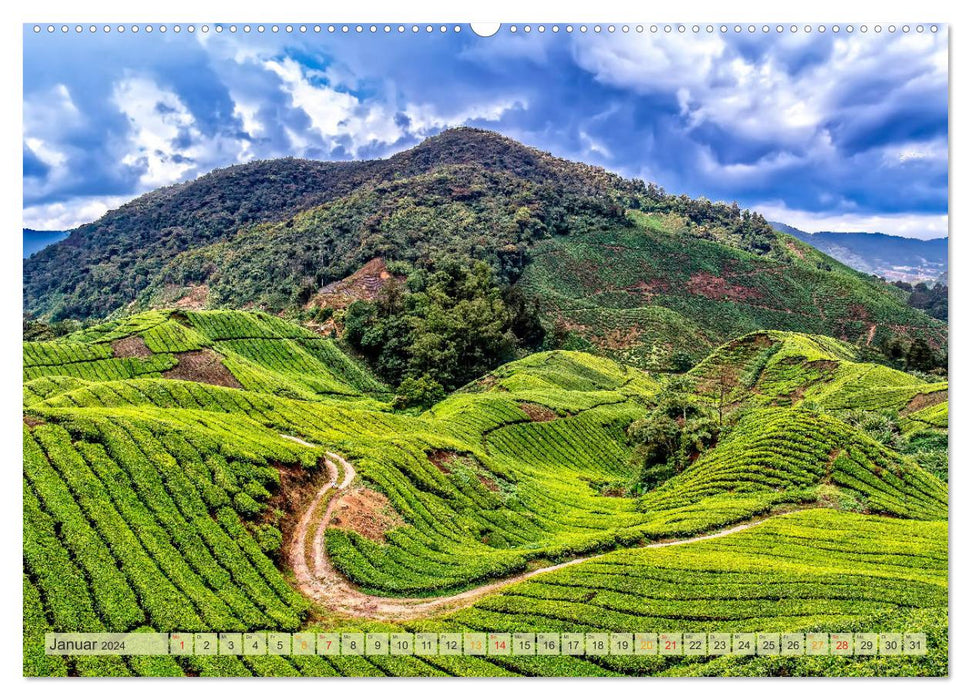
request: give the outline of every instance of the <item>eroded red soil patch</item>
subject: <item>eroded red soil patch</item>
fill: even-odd
[[[480,473],[477,473],[477,477],[481,484],[491,491],[493,492],[497,492],[500,490],[497,482],[490,477]]]
[[[793,241],[787,239],[786,245],[789,250],[800,259],[805,259],[805,252]]]
[[[148,348],[144,340],[140,336],[134,335],[115,341],[111,345],[114,358],[146,358],[153,355],[152,351]]]
[[[499,379],[494,376],[495,375],[488,374],[473,382],[472,386],[477,389],[488,391],[489,390],[494,390],[504,392],[508,392],[509,390],[499,384]]]
[[[612,329],[602,339],[601,346],[611,350],[622,350],[630,348],[638,344],[641,336],[640,329],[636,325],[626,329]]]
[[[187,293],[175,302],[175,307],[181,309],[200,310],[205,308],[207,303],[209,292],[209,287],[203,284],[190,286]]]
[[[178,363],[175,367],[162,373],[163,378],[191,381],[232,388],[243,388],[236,378],[222,363],[222,358],[210,349],[196,351],[177,353]]]
[[[877,328],[876,324],[871,324],[869,327],[867,332],[866,345],[870,346],[872,342]]]
[[[308,303],[307,307],[320,306],[328,306],[339,309],[344,308],[354,301],[359,300],[371,301],[376,298],[380,291],[393,279],[397,279],[387,268],[383,258],[374,258],[355,272],[343,279],[329,284],[322,288]]]
[[[863,304],[853,303],[848,305],[847,310],[849,317],[855,321],[861,321],[865,322],[870,320],[870,314],[868,309]]]
[[[826,360],[822,359],[820,360],[815,360],[807,362],[805,366],[823,372],[827,372],[835,370],[840,364],[834,360]]]
[[[559,316],[559,324],[564,331],[569,332],[575,332],[580,335],[584,335],[590,331],[591,327],[588,325],[577,322],[564,316]]]
[[[289,542],[297,525],[300,514],[307,508],[318,492],[321,480],[329,478],[327,470],[322,467],[316,470],[310,470],[298,465],[289,465],[273,463],[280,476],[280,483],[263,512],[262,521],[276,526],[281,530],[284,542]]]
[[[689,278],[686,288],[690,293],[700,295],[710,299],[729,299],[733,301],[745,301],[762,298],[761,292],[755,289],[731,283],[723,278],[706,272],[697,272]]]
[[[404,524],[404,520],[393,508],[385,495],[367,488],[358,488],[341,495],[334,507],[330,523],[335,527],[353,531],[373,541],[384,542],[387,531]]]
[[[750,337],[750,343],[755,347],[762,349],[766,349],[772,346],[773,342],[772,338],[768,334],[760,333]]]
[[[452,472],[448,465],[459,456],[455,452],[447,450],[435,450],[427,454],[429,461],[437,467],[443,474],[451,474]]]
[[[554,420],[558,417],[556,413],[550,409],[535,403],[520,403],[519,408],[530,417],[533,422],[546,422]]]
[[[658,279],[641,280],[627,289],[631,292],[637,293],[643,296],[645,300],[649,301],[653,299],[656,295],[668,292],[670,290],[670,286],[666,281]]]
[[[912,398],[903,411],[904,415],[918,411],[924,408],[944,402],[948,400],[948,390],[941,390],[928,393],[918,394]]]
[[[606,497],[621,498],[628,497],[628,490],[622,486],[615,486],[604,487],[600,492],[600,495]]]

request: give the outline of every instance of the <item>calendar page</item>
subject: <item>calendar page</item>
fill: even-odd
[[[23,25],[23,676],[337,677],[946,676],[948,672],[948,34],[947,24],[354,23],[53,23]]]

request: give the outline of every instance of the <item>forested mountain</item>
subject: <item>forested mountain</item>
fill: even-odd
[[[821,333],[864,344],[881,344],[895,337],[925,337],[935,349],[946,346],[946,326],[906,306],[907,292],[858,273],[771,227],[762,216],[729,205],[667,194],[656,185],[625,179],[596,167],[563,160],[486,130],[450,129],[386,160],[328,163],[291,159],[256,162],[219,170],[197,180],[151,192],[72,232],[67,239],[24,261],[24,311],[47,320],[98,319],[134,310],[172,306],[192,308],[261,308],[269,312],[316,317],[342,328],[345,309],[327,304],[327,289],[380,260],[403,305],[384,304],[385,315],[411,328],[455,288],[441,279],[442,269],[464,268],[451,279],[465,279],[478,262],[489,268],[481,293],[504,298],[494,306],[497,338],[487,365],[511,358],[500,349],[499,336],[527,341],[528,349],[563,347],[592,350],[644,367],[663,369],[690,338],[690,361],[735,335],[763,328]],[[465,329],[453,329],[439,338],[457,337]],[[452,319],[455,304],[441,302]],[[350,315],[372,313],[358,306]]]
[[[59,318],[100,318],[169,283],[207,281],[215,269],[190,270],[191,262],[173,262],[178,255],[241,236],[236,248],[246,248],[261,222],[282,222],[286,230],[294,227],[293,217],[300,212],[314,212],[288,238],[306,234],[321,240],[294,261],[286,279],[276,280],[278,285],[291,283],[290,277],[310,267],[313,279],[323,284],[353,270],[354,260],[346,259],[347,247],[388,248],[368,239],[381,223],[398,230],[411,225],[427,226],[426,218],[453,234],[459,229],[464,238],[471,238],[460,222],[446,222],[446,212],[419,212],[415,220],[382,220],[411,200],[434,197],[457,203],[487,200],[474,208],[485,213],[481,224],[493,224],[497,218],[516,229],[490,232],[490,243],[516,241],[531,222],[524,211],[500,211],[518,202],[532,204],[551,232],[558,232],[568,218],[589,211],[608,220],[622,217],[622,194],[634,195],[638,187],[600,169],[560,160],[491,133],[465,129],[448,131],[408,151],[381,161],[318,162],[290,158],[255,162],[215,171],[199,179],[153,191],[72,232],[69,238],[25,265],[25,309]],[[441,231],[416,229],[415,233],[401,232],[400,248],[410,244],[409,237],[427,233],[432,249],[449,247]],[[337,220],[331,231],[315,219],[329,216]],[[548,211],[559,199],[562,209]]]

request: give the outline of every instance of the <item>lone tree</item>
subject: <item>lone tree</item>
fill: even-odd
[[[712,395],[715,399],[715,407],[717,408],[719,429],[722,427],[725,409],[728,405],[732,393],[739,383],[739,372],[737,368],[727,364],[721,366],[715,374],[705,379],[700,388],[706,394]]]

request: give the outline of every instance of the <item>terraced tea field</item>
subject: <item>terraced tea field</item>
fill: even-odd
[[[717,349],[691,371],[701,393],[712,393],[712,380],[727,368],[731,368],[735,387],[730,399],[755,405],[815,405],[832,412],[848,410],[886,411],[907,415],[923,409],[947,410],[947,382],[926,382],[906,373],[885,366],[855,361],[856,351],[853,345],[821,336],[767,331],[753,333],[732,341]]]
[[[604,358],[567,350],[535,354],[497,369],[422,413],[392,411],[391,392],[335,343],[263,313],[153,311],[24,348],[24,507],[25,673],[41,675],[459,675],[760,674],[940,674],[946,662],[947,486],[923,467],[920,456],[894,451],[839,417],[847,407],[892,409],[906,422],[946,432],[946,387],[857,361],[851,346],[817,336],[764,332],[723,347],[693,371],[698,397],[707,397],[706,377],[728,358],[743,370],[732,389],[732,405],[746,414],[718,443],[676,476],[641,498],[623,496],[639,469],[625,428],[648,410],[666,380]],[[908,659],[698,659],[594,657],[47,657],[41,647],[44,631],[454,630],[459,631],[811,630],[836,628],[927,631],[932,654]]]
[[[895,333],[915,333],[935,346],[947,344],[946,328],[915,309],[902,309],[896,289],[874,281],[788,236],[780,244],[787,254],[757,255],[698,235],[687,219],[676,213],[628,211],[633,225],[539,241],[520,284],[540,302],[547,316],[559,320],[574,346],[647,369],[666,368],[673,352],[685,352],[697,362],[722,343],[743,334],[764,329],[803,331],[877,344]]]

